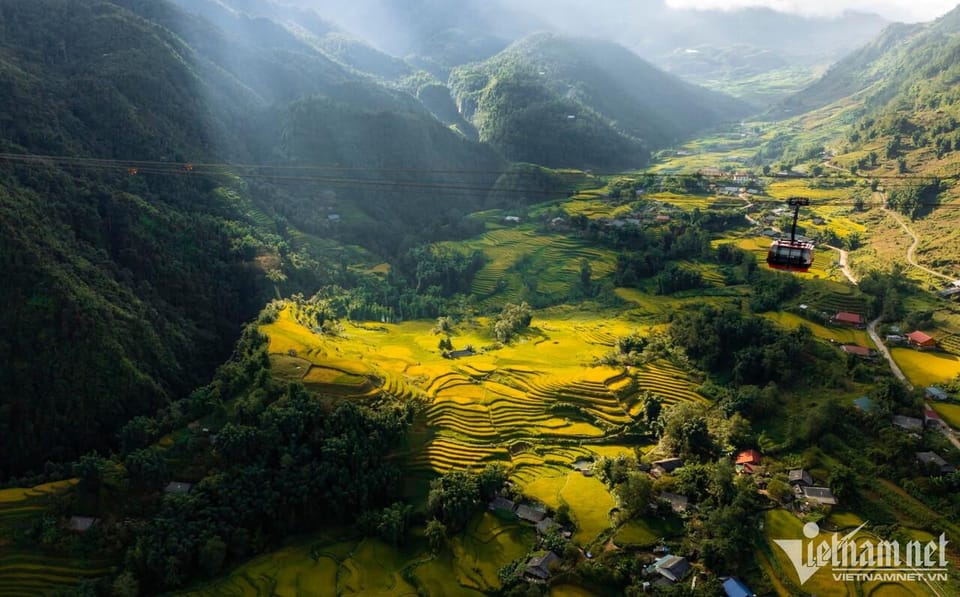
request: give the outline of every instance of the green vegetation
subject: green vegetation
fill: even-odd
[[[658,70],[620,46],[606,42],[566,38],[540,33],[517,42],[485,62],[453,70],[450,87],[466,115],[477,127],[481,140],[489,142],[511,159],[562,167],[635,168],[645,163],[647,149],[662,147],[679,136],[709,126],[727,118],[745,114],[745,107],[729,97],[697,89]]]
[[[697,583],[656,590],[668,594],[715,595],[722,577],[736,572],[760,594],[836,593],[824,572],[801,588],[773,538],[799,538],[805,520],[847,529],[867,521],[866,533],[889,539],[949,537],[952,559],[960,536],[960,473],[916,465],[917,452],[934,451],[955,465],[960,457],[949,438],[932,428],[906,434],[892,424],[893,415],[921,416],[924,384],[939,383],[955,395],[960,381],[960,308],[935,294],[953,273],[952,181],[957,148],[955,14],[933,25],[895,27],[783,107],[818,106],[786,122],[742,123],[668,150],[677,139],[745,113],[740,102],[681,83],[613,44],[538,34],[514,43],[455,34],[457,19],[481,19],[475,9],[435,9],[447,28],[399,60],[338,30],[309,11],[269,2],[15,0],[0,7],[0,254],[4,258],[0,350],[0,449],[0,476],[0,594],[130,595],[180,591],[208,594],[640,594],[653,559],[665,551],[689,557]],[[772,227],[790,225],[771,205],[798,194],[813,199],[799,225],[820,244],[810,273],[776,274],[761,265]],[[877,347],[864,330],[838,327],[829,318],[839,310],[880,318],[880,335],[927,329],[946,352],[891,349],[915,390],[893,378],[885,361],[842,354],[832,343]],[[795,500],[786,473],[801,467],[841,501],[833,510]],[[842,587],[850,595],[927,590],[923,587],[870,583]],[[528,560],[556,555],[545,584],[526,583]],[[653,173],[596,174],[571,168],[634,169],[659,148]],[[859,284],[847,284],[838,254],[823,242],[847,249]],[[954,400],[934,405],[950,425],[960,420]],[[904,185],[886,176],[913,172],[931,175]],[[67,526],[74,515],[98,519],[87,529]],[[934,593],[957,593],[954,572]],[[874,403],[863,412],[852,405],[863,395]]]

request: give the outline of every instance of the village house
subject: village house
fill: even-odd
[[[683,460],[680,458],[668,458],[653,462],[652,472],[655,476],[659,476],[663,474],[668,474],[683,466]]]
[[[826,487],[820,487],[797,485],[795,488],[795,492],[809,503],[821,505],[834,505],[838,504],[837,498],[833,495],[831,490]]]
[[[856,327],[861,327],[865,324],[863,318],[859,313],[843,312],[838,312],[833,316],[831,320],[834,324],[851,326]]]
[[[918,452],[915,454],[917,463],[919,465],[921,473],[948,474],[954,472],[955,468],[939,455],[931,451],[926,452]]]
[[[515,510],[516,506],[514,502],[501,496],[498,496],[489,502],[488,507],[489,511],[494,511],[498,510],[512,512]]]
[[[525,505],[519,505],[516,509],[517,516],[521,519],[535,524],[541,521],[546,517],[546,513],[542,510]]]
[[[925,396],[930,399],[938,401],[947,401],[949,397],[946,391],[941,388],[934,386],[929,386],[925,388]]]
[[[802,469],[789,470],[788,477],[788,481],[791,486],[803,485],[808,486],[813,486],[813,481],[812,476],[806,471]]]
[[[915,331],[908,334],[906,337],[911,346],[912,346],[919,350],[927,350],[934,349],[938,346],[936,340],[924,332],[919,331]]]
[[[525,572],[525,576],[528,580],[541,581],[546,581],[551,575],[553,571],[559,564],[561,560],[559,556],[550,550],[546,552],[532,557],[528,560]]]
[[[551,517],[546,517],[536,524],[536,529],[538,534],[542,535],[546,535],[555,529],[559,528],[560,525],[554,521]]]
[[[648,568],[648,572],[656,572],[671,583],[675,583],[682,579],[690,570],[691,566],[689,562],[686,558],[674,555],[667,555],[657,560]]]
[[[855,345],[846,344],[841,346],[841,351],[847,354],[860,358],[871,358],[874,356],[873,351],[866,347]]]
[[[735,467],[737,472],[743,474],[753,474],[761,463],[761,454],[756,449],[746,449],[737,454],[735,461]]]
[[[184,482],[172,481],[165,486],[163,491],[167,494],[182,494],[187,493],[191,490],[193,485],[190,483]]]
[[[899,415],[892,416],[892,422],[893,426],[897,427],[904,431],[918,433],[922,433],[924,425],[923,420],[918,418]]]
[[[735,577],[731,577],[722,582],[722,587],[727,597],[756,597],[756,594],[751,591],[742,581]]]
[[[863,396],[853,401],[855,408],[864,412],[872,412],[876,407],[876,402],[867,396]]]
[[[75,532],[84,533],[88,531],[99,522],[99,519],[94,517],[80,516],[71,516],[65,525],[64,529],[71,532]]]

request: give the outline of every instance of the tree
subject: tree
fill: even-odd
[[[134,574],[130,571],[125,571],[117,576],[111,586],[111,594],[115,597],[137,597],[140,593],[139,588],[139,584]]]
[[[497,340],[504,343],[509,342],[512,337],[517,333],[528,327],[532,320],[532,312],[530,306],[525,301],[520,304],[506,304],[494,323],[494,333]]]
[[[627,474],[626,480],[615,487],[615,492],[620,504],[627,512],[629,517],[633,518],[641,516],[647,509],[653,498],[653,484],[648,474],[633,471]]]
[[[218,536],[213,536],[208,539],[200,548],[198,555],[198,563],[201,569],[209,576],[213,576],[220,572],[226,556],[226,543]]]
[[[849,502],[855,500],[858,493],[858,478],[856,472],[846,465],[840,464],[833,468],[828,477],[828,485],[835,496]]]
[[[793,494],[791,486],[787,483],[779,479],[774,478],[769,481],[767,487],[768,495],[773,499],[781,503],[786,502]]]
[[[458,530],[465,526],[473,512],[481,502],[477,479],[475,475],[461,471],[452,471],[431,482],[431,487],[428,497],[428,508],[431,513],[448,527],[453,530]]]
[[[412,507],[401,502],[397,502],[380,512],[378,518],[377,531],[382,538],[393,546],[399,546],[403,541]]]
[[[425,536],[432,550],[437,551],[444,545],[446,538],[447,528],[441,521],[436,518],[432,518],[427,524],[425,530]]]
[[[509,478],[505,467],[501,464],[492,464],[485,467],[477,476],[477,484],[481,502],[487,502],[493,499],[500,491]]]
[[[166,479],[168,473],[166,461],[161,451],[156,447],[134,450],[125,457],[124,464],[131,482],[145,490],[157,489]]]
[[[592,285],[591,278],[592,280],[592,268],[588,259],[584,258],[580,262],[580,283],[581,289],[585,295],[589,295],[591,293]]]

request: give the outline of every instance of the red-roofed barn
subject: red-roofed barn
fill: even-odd
[[[859,313],[843,312],[838,312],[833,318],[833,322],[839,324],[855,326],[862,326],[864,322],[862,317]]]
[[[935,348],[937,344],[935,339],[921,331],[915,331],[907,335],[907,338],[911,345],[915,346],[917,348],[922,349]]]

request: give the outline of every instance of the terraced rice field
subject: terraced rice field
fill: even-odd
[[[960,335],[954,334],[941,338],[939,343],[941,348],[947,352],[956,355],[960,355]]]
[[[236,568],[224,578],[179,595],[244,597],[282,595],[314,596],[339,595],[370,595],[415,596],[422,590],[431,595],[481,595],[499,588],[497,573],[500,567],[525,554],[533,547],[535,532],[530,525],[506,522],[486,512],[476,515],[463,532],[449,539],[449,548],[430,558],[422,540],[415,540],[401,550],[374,539],[331,538],[295,544],[254,559]]]
[[[474,276],[471,292],[488,306],[497,306],[507,302],[517,302],[526,282],[535,279],[537,292],[552,295],[564,295],[569,292],[572,285],[579,282],[580,262],[585,259],[590,263],[594,280],[606,277],[615,270],[616,255],[611,251],[590,246],[582,240],[561,235],[544,235],[528,228],[504,228],[487,232],[475,240],[460,245],[483,251],[488,261]]]
[[[892,348],[891,354],[904,373],[915,386],[922,387],[929,385],[947,382],[960,375],[960,356],[938,352],[932,352],[918,351],[911,348]]]
[[[696,393],[696,383],[683,371],[664,360],[633,368],[588,365],[611,350],[617,338],[636,332],[645,333],[657,328],[639,325],[621,310],[604,313],[584,313],[572,307],[560,307],[535,313],[531,329],[510,345],[457,360],[442,359],[430,321],[375,325],[348,325],[340,337],[320,336],[299,325],[284,308],[276,323],[261,328],[269,337],[274,366],[292,358],[317,383],[342,386],[341,395],[357,395],[356,387],[361,381],[380,391],[425,402],[422,418],[428,432],[405,456],[409,473],[421,478],[452,470],[478,469],[490,463],[503,463],[526,494],[553,507],[568,502],[578,523],[578,539],[588,543],[609,527],[613,500],[601,482],[571,469],[574,462],[603,455],[633,454],[635,446],[608,443],[607,437],[632,421],[638,408],[637,395],[644,390],[657,393],[668,404],[705,400]],[[478,348],[492,344],[486,320],[459,326],[452,338],[455,347],[471,344]],[[298,357],[274,351],[287,351],[295,345]]]
[[[85,560],[55,556],[8,547],[0,540],[0,597],[48,594],[68,589],[86,579],[96,578],[110,573],[112,569],[108,562],[96,560]],[[48,502],[46,498],[59,494],[76,484],[76,478],[29,488],[15,488],[0,490],[0,539],[31,525],[36,518],[47,512]]]

